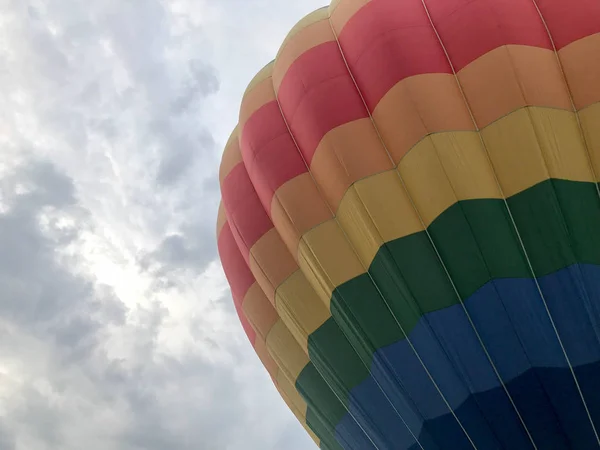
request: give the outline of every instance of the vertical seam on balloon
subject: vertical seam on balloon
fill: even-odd
[[[551,43],[552,47],[558,66],[560,70],[562,79],[565,85],[572,107],[572,109],[575,114],[580,134],[586,149],[587,160],[594,178],[598,195],[600,198],[600,185],[597,181],[599,180],[598,176],[595,172],[590,153],[590,149],[580,119],[579,112],[576,107],[573,94],[571,89],[558,51],[556,47],[555,42],[548,25],[537,3],[537,0],[531,0],[533,3],[539,15]]]
[[[335,29],[330,18],[329,22],[341,55],[348,72],[359,95],[376,133],[382,146],[393,165],[396,175],[400,181],[418,217],[425,232],[431,240],[426,226],[420,213],[417,208],[415,203],[410,194],[402,177],[397,169],[397,167],[384,141],[355,78],[351,71]],[[366,272],[377,290],[391,315],[399,328],[406,337],[406,340],[436,389],[443,401],[474,449],[478,450],[475,444],[438,385],[413,344],[408,334],[404,329],[390,307],[385,297],[382,293],[378,285],[372,277],[367,269]],[[417,444],[421,445],[418,439]]]
[[[450,66],[470,116],[477,131],[477,134],[484,149],[493,172],[497,186],[504,199],[505,197],[498,179],[489,158],[488,151],[477,124],[473,113],[467,100],[466,96],[458,78],[454,65],[437,29],[431,16],[425,0],[421,0],[422,5],[428,18],[430,24],[434,32]],[[507,396],[533,447],[537,450],[537,446],[519,410],[503,380],[476,327],[461,297],[461,304],[470,323],[485,353],[492,368],[501,384],[504,391]],[[451,283],[460,299],[460,295],[454,283],[449,274],[448,275]],[[505,200],[505,205],[508,206]]]
[[[345,410],[347,411],[350,416],[359,426],[367,438],[371,440],[366,432],[360,425],[355,417],[351,413],[348,408],[345,404],[339,397],[336,392],[331,385],[323,375],[322,371],[313,363],[310,356],[307,351],[306,354],[309,360],[309,365],[311,362],[325,383],[326,384]],[[314,412],[318,414],[323,417],[328,424],[330,423],[328,419],[317,409],[313,408]],[[334,424],[330,427],[332,428],[332,433],[335,434],[336,426],[338,424]],[[294,383],[298,380],[292,380],[285,372],[284,375],[292,382]],[[280,319],[285,327],[289,330],[287,326],[280,316]],[[291,333],[293,338],[297,342],[296,337]],[[308,348],[308,338],[307,340],[307,350]],[[294,320],[293,314],[290,314]],[[279,312],[277,311],[277,312],[279,316]],[[318,295],[315,296],[318,298]]]
[[[445,167],[441,161],[438,148],[432,140],[432,144],[434,147],[439,161],[452,189],[456,199],[456,203],[462,212],[469,229],[482,260],[484,266],[491,280],[493,279],[491,271],[482,251],[479,241],[475,238],[475,234],[470,221],[468,220],[463,207],[463,203],[459,200],[453,185],[447,172]],[[491,283],[493,291],[498,295],[502,309],[505,313],[508,321],[511,325],[512,329],[517,340],[523,349],[523,353],[526,359],[532,368],[534,367],[530,359],[529,355],[526,351],[522,340],[518,333],[513,321],[499,292],[495,283]],[[456,289],[459,299],[463,305],[463,308],[486,355],[498,379],[502,385],[505,385],[498,371],[495,370],[495,366],[491,361],[491,355],[488,354],[482,338],[480,337],[474,324],[470,319],[470,315],[457,289]],[[549,396],[543,386],[542,388],[546,396]],[[447,277],[450,277],[449,272]]]
[[[406,333],[390,307],[386,298],[381,291],[376,281],[374,280],[367,267],[365,267],[365,273],[369,278],[377,290],[383,302],[386,306],[388,311],[398,327],[405,336],[406,340],[415,354],[434,385],[438,391],[444,402],[448,405],[444,396],[438,388],[436,383],[418,354],[416,349],[410,340],[409,333]],[[350,69],[344,53],[332,23],[330,20],[330,25],[343,60],[349,75],[359,95],[371,122],[371,124],[378,135],[381,144],[392,165],[390,171],[394,171],[398,177],[398,173],[392,158],[379,135],[379,132],[372,118],[362,94]],[[408,429],[411,434],[419,446],[423,448],[415,433],[410,428],[402,416],[393,404],[385,391],[381,386],[378,381],[374,379],[392,406],[394,410]],[[418,411],[418,415],[424,418],[422,414],[409,393],[403,392],[407,397],[407,401],[414,405],[415,409]],[[394,383],[403,387],[403,382],[394,375]],[[350,244],[354,250],[354,246],[351,241],[347,236],[342,226],[341,228]],[[356,194],[364,207],[364,203],[360,198],[360,193],[355,189]],[[371,219],[374,225],[375,224],[366,206],[364,209]],[[355,186],[356,182],[351,184],[348,190]],[[385,245],[383,238],[379,235],[381,242]],[[411,203],[414,209],[414,203],[411,198]],[[424,227],[422,219],[420,224]],[[407,191],[407,195],[410,199],[410,196]],[[449,411],[452,412],[452,410],[449,406]]]
[[[406,194],[409,199],[414,210],[417,215],[425,233],[434,247],[433,243],[420,213],[408,190],[406,185],[384,141],[355,78],[350,68],[340,43],[333,26],[330,21],[333,33],[336,37],[337,44],[349,74],[362,101],[366,111],[383,148],[394,167],[393,170],[400,181]],[[378,285],[367,270],[366,272],[378,291],[388,310],[399,328],[406,337],[406,340],[427,374],[438,393],[448,408],[451,414],[455,419],[473,447],[476,448],[474,443],[447,400],[415,348],[409,336],[403,328],[390,307],[385,297],[381,292]],[[438,344],[443,353],[448,355],[445,349],[441,344],[438,337],[433,333]],[[456,370],[455,366],[448,356],[449,364]]]
[[[297,387],[296,384],[297,380],[293,379],[292,375],[286,367],[282,360],[276,354],[272,354],[272,357],[280,369],[280,371],[283,375],[298,392],[301,397],[307,404],[307,414],[306,425],[317,435],[317,430],[312,429],[308,423],[308,412],[309,402],[313,401],[308,395],[304,395]],[[332,424],[328,417],[319,410],[315,408],[312,408],[313,413],[316,414],[318,419],[331,429],[330,430],[333,436],[335,433],[335,424]],[[270,354],[272,349],[268,346],[267,346]],[[319,374],[325,383],[327,384],[325,379]],[[311,363],[309,358],[309,362],[307,365]],[[331,389],[332,393],[336,393]],[[285,327],[284,323],[281,324]]]
[[[340,224],[336,215],[329,204],[324,197],[321,189],[315,179],[305,158],[300,149],[300,147],[292,132],[286,119],[279,101],[276,94],[276,98],[281,115],[285,123],[289,133],[295,145],[300,156],[305,164],[310,175],[319,193],[327,205],[332,215],[332,219],[335,220],[343,234],[347,242],[351,247],[355,255],[359,257],[354,246],[343,228]],[[393,403],[389,398],[386,393],[377,380],[374,380],[382,394],[407,428],[419,446],[423,448],[415,435],[405,422],[403,417],[399,413]],[[356,353],[367,371],[370,372],[369,367],[364,360],[360,356],[361,354],[347,337],[345,336],[348,342]],[[308,250],[315,256],[312,248],[308,244],[307,246]],[[367,268],[361,263],[365,272],[368,273]],[[337,38],[332,26],[332,31],[337,42]],[[365,434],[371,441],[371,439],[365,430]],[[329,17],[329,23],[331,26],[331,18]],[[382,298],[384,298],[380,291],[378,290]],[[358,425],[362,428],[362,426],[356,421]],[[332,280],[328,281],[333,285]],[[301,241],[305,238],[302,236]],[[373,445],[376,444],[372,441]],[[332,315],[333,320],[335,320]]]
[[[559,59],[553,42],[546,24],[544,23],[545,28],[552,43],[553,47],[553,51],[557,60],[571,103],[573,111],[569,111],[575,116],[585,149],[586,157],[589,157],[587,146],[576,108]],[[555,184],[551,183],[553,198],[558,206],[560,217],[560,222],[568,234],[569,228],[562,209],[562,205],[557,194]],[[531,108],[526,107],[526,111],[538,144],[541,140],[534,121]],[[595,434],[598,439],[598,435],[584,396],[583,391],[580,392],[585,409]],[[552,179],[548,165],[547,155],[540,147],[540,151],[549,180],[553,180]],[[581,281],[581,287],[587,299],[589,300],[588,289],[582,280],[577,280],[577,285]],[[516,67],[508,49],[507,50],[509,60],[514,71],[516,72]],[[593,181],[597,180],[590,160],[588,158],[588,163],[592,172]],[[578,265],[575,270],[583,279],[583,274],[581,269]],[[575,254],[571,240],[569,238],[569,249]],[[522,86],[519,83],[519,87],[524,97]],[[600,344],[597,333],[595,333],[596,340]],[[545,21],[538,8],[541,20]],[[599,185],[594,183],[597,190]],[[571,364],[568,359],[567,364]]]
[[[562,78],[568,93],[571,104],[577,121],[578,127],[586,149],[587,160],[595,182],[598,180],[591,158],[588,145],[574,100],[574,98],[571,90],[557,49],[552,34],[546,21],[538,5],[536,0],[531,0],[537,11],[551,42],[554,54],[561,73]],[[583,393],[571,363],[566,353],[566,348],[564,352],[577,388],[581,397],[587,415],[598,443],[600,446],[600,437],[597,430]],[[600,198],[600,185],[596,182],[595,184],[598,195]]]
[[[318,192],[330,211],[334,219],[337,223],[337,219],[331,207],[324,197],[324,196],[310,169],[310,167],[306,160],[294,135],[285,116],[276,90],[274,85],[272,84],[275,95],[275,99],[282,118],[299,155],[304,163]],[[379,449],[373,440],[350,410],[340,398],[335,390],[331,389],[332,393],[336,396],[342,405],[357,424],[376,449]],[[318,367],[314,365],[315,368],[321,375],[326,384],[330,385],[326,378],[322,376],[321,372]],[[307,242],[306,247],[314,254],[313,250]],[[360,355],[352,345],[352,343],[348,340],[349,343],[358,355]],[[300,241],[304,240],[304,236],[301,236]],[[329,12],[328,14],[328,20],[330,20]],[[365,368],[368,369],[365,364]]]
[[[535,273],[534,269],[511,210],[502,189],[495,170],[493,170],[497,185],[501,192],[508,213],[512,223],[528,265],[539,293],[545,309],[569,367],[580,396],[588,413],[587,406],[574,371],[559,333],[548,306],[546,300]],[[492,169],[494,168],[489,152],[481,134],[470,106],[446,48],[442,41],[440,36],[435,27],[424,0],[421,0],[440,43],[452,68],[458,86],[474,123],[476,127],[482,143],[486,151],[486,155]],[[592,421],[592,427],[594,426]]]
[[[335,424],[332,424],[331,420],[323,413],[319,409],[315,408],[311,408],[312,411],[322,423],[326,425],[332,435],[335,436]],[[308,394],[302,392],[302,390],[298,389],[299,395],[306,401],[307,405],[307,420],[308,418],[308,408],[309,402],[315,403]],[[283,374],[291,383],[291,384],[295,385],[295,381],[290,378],[287,374]],[[321,377],[326,384],[326,380],[322,377]],[[316,435],[317,431],[312,430]],[[335,396],[335,393],[332,389],[332,391]],[[307,424],[308,426],[308,419]]]
[[[363,427],[359,421],[357,417],[354,416],[350,410],[349,406],[346,405],[338,396],[335,389],[331,385],[325,376],[323,376],[322,371],[316,366],[318,365],[313,364],[325,382],[330,388],[331,390],[345,408],[349,415],[356,423],[376,449],[379,449],[367,431]],[[364,362],[360,357],[360,354],[352,344],[350,340],[344,335],[350,345],[363,364],[363,365],[368,371],[368,368]],[[306,247],[311,254],[315,260],[317,260],[316,255],[313,250],[311,246],[307,244]],[[325,273],[328,279],[330,285],[333,285],[333,282],[327,273]],[[309,270],[314,271],[310,263],[308,266]],[[333,317],[330,311],[330,317],[335,321]],[[334,382],[338,383],[334,376]],[[350,394],[350,390],[348,390],[348,394]],[[318,279],[318,276],[313,278]],[[317,294],[316,295],[317,297],[321,297]],[[333,427],[336,429],[337,425]],[[310,286],[314,289],[314,286]],[[345,387],[343,390],[346,391]],[[310,360],[310,354],[309,357]]]
[[[425,227],[420,214],[410,195],[398,170],[396,171],[409,197],[414,208],[418,215],[432,246],[433,247],[444,270],[453,288],[474,331],[477,336],[481,346],[487,357],[494,371],[496,376],[502,385],[525,430],[526,431],[531,442],[537,448],[515,404],[489,354],[474,324],[452,279],[431,236],[427,227]],[[391,157],[380,134],[367,106],[363,96],[352,74],[344,57],[347,67],[364,104],[382,143],[389,157]],[[455,365],[450,358],[448,358],[453,368]],[[440,345],[443,351],[447,354],[446,350]],[[490,428],[493,434],[496,433]],[[438,153],[435,143],[436,153]],[[439,343],[439,338],[435,338]]]
[[[521,83],[518,83],[520,92],[522,96],[523,102],[526,105],[522,108],[526,113],[529,119],[535,135],[536,135],[536,143],[540,141],[537,136],[537,132],[534,125],[531,109],[527,104],[524,91]],[[508,60],[510,61],[511,67],[515,76],[518,77],[517,71],[511,54],[508,45],[503,45],[504,48],[507,54]],[[520,343],[527,360],[533,368],[533,364],[531,364],[530,358],[521,338],[517,333],[515,333],[519,342]],[[541,387],[547,399],[551,402],[551,399],[547,390],[545,386],[544,387],[540,380]],[[551,182],[552,178],[549,169],[545,163],[547,179]],[[561,428],[566,439],[568,440],[568,438],[565,430],[561,423]],[[556,418],[558,423],[560,423],[560,421],[556,413],[553,410],[553,414]],[[507,312],[507,316],[512,326],[513,320]],[[540,153],[542,154],[542,158],[545,162],[545,157],[544,152],[540,149]],[[502,296],[499,295],[504,309],[506,310]],[[481,140],[487,154],[487,149],[481,138]],[[493,172],[496,177],[495,171],[492,164],[491,167]],[[499,187],[499,180],[495,179],[497,180],[497,184]],[[536,374],[536,379],[539,379],[537,373]],[[493,288],[496,290],[495,283]],[[466,95],[464,98],[466,104]],[[466,107],[469,107],[468,103]],[[503,192],[502,194],[503,198],[504,196]],[[458,78],[456,78],[458,83]],[[478,130],[478,134],[480,133]],[[553,191],[555,193],[554,188]]]

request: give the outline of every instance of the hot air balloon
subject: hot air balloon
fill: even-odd
[[[225,148],[220,169],[222,200],[217,227],[219,253],[241,323],[280,394],[320,449],[600,449],[600,0],[336,0],[306,17],[291,30],[274,60],[258,73],[244,93],[238,124]]]

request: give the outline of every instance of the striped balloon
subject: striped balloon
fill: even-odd
[[[600,443],[600,0],[336,0],[306,17],[291,30],[275,60],[258,73],[243,96],[238,125],[224,151],[220,173],[222,203],[218,220],[218,243],[222,261],[242,325],[282,397],[321,449],[598,449]]]

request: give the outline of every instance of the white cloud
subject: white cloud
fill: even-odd
[[[305,14],[323,4],[319,1],[283,2],[276,0],[223,0],[216,2],[189,0],[0,0],[0,282],[0,450],[159,449],[308,449],[313,444],[280,399],[241,330],[217,259],[214,226],[219,196],[217,174],[221,149],[236,121],[240,97],[252,75],[273,57],[286,32]]]

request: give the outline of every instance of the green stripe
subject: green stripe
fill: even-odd
[[[321,441],[320,448],[323,450],[344,450],[339,443],[335,440],[333,442],[327,441]]]
[[[409,334],[424,314],[458,304],[459,299],[425,231],[383,244],[371,265],[368,274],[361,275],[339,286],[332,295],[330,319],[309,337],[309,356],[324,376],[325,380],[347,407],[348,392],[366,378],[374,351],[405,338],[398,324]],[[546,180],[508,199],[508,203],[536,276],[546,275],[576,263],[600,264],[600,201],[596,184],[561,180]],[[493,278],[531,278],[530,270],[503,200],[481,199],[460,202],[450,207],[431,224],[428,230],[463,301]],[[332,410],[308,400],[309,410],[316,408],[324,413],[332,423],[337,424],[341,418],[339,409]],[[309,366],[297,380],[300,391],[313,382]]]
[[[297,389],[307,403],[308,407],[307,409],[306,422],[312,431],[318,436],[321,441],[321,449],[324,443],[330,449],[341,449],[335,438],[335,427],[346,413],[346,409],[335,396],[316,369],[312,362],[309,362],[302,372],[296,384]]]

